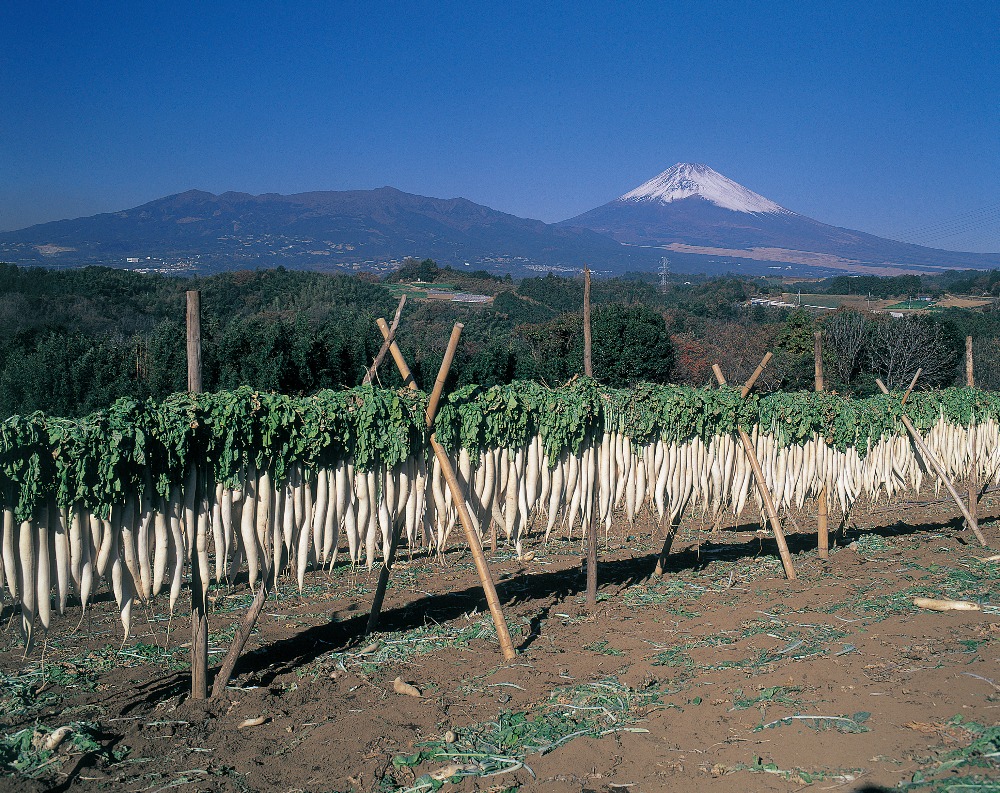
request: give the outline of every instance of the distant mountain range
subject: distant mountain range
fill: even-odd
[[[651,253],[627,248],[610,237],[583,228],[558,226],[506,214],[461,198],[444,200],[405,193],[390,187],[367,191],[314,192],[291,195],[228,193],[219,195],[193,190],[156,200],[133,209],[84,218],[51,222],[0,235],[0,260],[54,265],[95,263],[166,270],[190,269],[207,272],[229,269],[283,266],[326,270],[341,269],[387,270],[407,257],[432,258],[443,264],[519,274],[532,268],[577,269],[585,262],[610,271],[648,269]]]
[[[436,259],[441,265],[523,275],[545,270],[578,270],[585,264],[607,274],[658,269],[662,256],[676,272],[815,275],[916,272],[1000,268],[1000,254],[957,253],[903,243],[828,225],[795,213],[700,164],[679,163],[620,198],[557,224],[519,218],[461,198],[441,199],[413,195],[388,187],[368,191],[312,192],[292,195],[229,193],[219,195],[193,190],[159,199],[126,211],[52,222],[0,234],[0,261],[53,266],[105,265],[172,272],[191,270],[200,272],[278,266],[327,270],[391,270],[407,256]]]

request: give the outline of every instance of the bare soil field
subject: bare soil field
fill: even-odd
[[[505,548],[489,556],[519,656],[503,664],[469,553],[456,543],[443,558],[403,554],[392,575],[379,634],[363,637],[377,572],[337,565],[332,575],[310,574],[302,594],[287,580],[269,603],[223,702],[194,702],[187,697],[188,614],[142,610],[125,644],[117,614],[107,594],[77,628],[78,607],[55,621],[46,645],[22,662],[9,605],[3,612],[0,658],[0,791],[413,791],[762,791],[835,790],[1000,791],[1000,613],[1000,567],[952,517],[953,510],[929,491],[923,500],[857,514],[827,563],[816,556],[814,533],[789,535],[799,580],[785,581],[773,541],[747,523],[712,535],[697,518],[685,523],[675,540],[665,576],[651,576],[661,541],[646,524],[618,526],[601,552],[599,609],[586,611],[579,537],[528,542],[531,561],[519,561]],[[245,583],[212,591],[210,658],[218,663],[251,596]],[[982,611],[938,613],[915,608],[914,595],[982,602]],[[43,748],[43,735],[65,724],[74,729],[53,752]],[[983,528],[994,547],[1000,545],[998,525],[984,517]],[[396,678],[416,686],[419,696],[394,691]],[[987,500],[981,514],[997,516],[1000,506]],[[814,526],[813,515],[796,514],[801,528]]]

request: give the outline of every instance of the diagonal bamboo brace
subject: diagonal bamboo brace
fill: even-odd
[[[966,521],[983,547],[988,547],[987,542],[979,527],[977,522],[958,493],[939,460],[925,443],[920,434],[906,415],[900,415],[901,421],[924,458],[928,462],[945,485],[949,493],[955,502]],[[888,394],[889,390],[880,379],[876,379],[876,383],[884,394]]]
[[[376,320],[379,329],[388,345],[388,349],[392,356],[403,379],[403,385],[412,390],[417,390],[417,386],[411,372],[402,355],[394,339],[394,333],[382,317]]]
[[[446,451],[437,440],[435,435],[431,433],[430,442],[449,488],[471,551],[496,630],[504,659],[509,661],[517,657],[495,587],[479,537],[475,530],[458,480]]]
[[[796,580],[796,575],[784,533],[777,515],[775,506],[764,476],[751,439],[741,427],[737,427],[745,452],[748,457],[775,538],[787,580]],[[769,352],[763,360],[745,387],[742,396],[746,396],[753,384],[769,361],[771,356]],[[712,368],[719,385],[726,385],[726,381],[719,367],[716,363]]]
[[[374,360],[362,381],[362,385],[370,384],[373,380],[379,367],[391,345],[393,345],[396,331],[398,327],[402,311],[406,301],[406,294],[401,296],[391,327],[388,330],[388,335],[383,332],[385,340]],[[380,317],[379,322],[385,322]]]

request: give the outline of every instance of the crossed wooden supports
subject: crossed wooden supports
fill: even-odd
[[[772,496],[767,486],[752,440],[742,428],[736,427],[750,464],[770,524],[775,537],[782,563],[787,579],[794,580],[796,576],[791,556]],[[944,467],[927,445],[908,417],[901,414],[901,421],[923,457],[943,482],[978,541],[986,548],[987,542],[978,525],[975,515],[975,500],[978,495],[974,482],[970,484],[970,502],[968,508],[948,476]],[[818,550],[821,558],[828,557],[827,494],[824,487],[819,496],[818,523]],[[745,399],[773,356],[768,352],[742,389],[741,397]],[[816,391],[823,391],[821,339],[820,332],[816,332]],[[657,575],[663,572],[673,539],[674,530],[671,526],[658,559],[656,569]],[[967,361],[968,385],[972,387],[971,364],[971,337],[967,342]],[[915,386],[922,370],[918,369],[901,401],[903,405]],[[726,380],[719,366],[714,364],[713,372],[720,386],[726,385]],[[881,380],[875,380],[883,394],[890,393]]]
[[[426,409],[425,422],[430,433],[430,443],[449,488],[468,542],[496,630],[504,659],[510,661],[516,657],[509,631],[479,537],[476,531],[456,474],[446,451],[437,440],[433,428],[435,416],[464,325],[457,322],[454,327]],[[393,526],[389,554],[382,564],[367,628],[369,634],[376,629],[391,569],[394,562],[403,521],[397,520]],[[402,299],[392,328],[388,327],[384,319],[379,319],[378,324],[385,340],[383,348],[390,351],[404,381],[411,389],[416,389],[411,373],[393,338],[403,304]],[[369,374],[373,376],[381,357],[377,357]],[[370,376],[365,381],[372,381]]]

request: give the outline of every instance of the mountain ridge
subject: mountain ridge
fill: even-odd
[[[53,221],[0,235],[0,258],[11,248],[34,263],[93,263],[111,257],[168,259],[176,261],[193,258],[196,269],[226,269],[227,260],[239,267],[290,265],[325,269],[366,265],[368,269],[387,268],[405,257],[434,258],[444,264],[514,270],[549,267],[575,269],[586,259],[611,270],[642,269],[650,257],[625,248],[608,237],[583,228],[554,226],[539,220],[520,218],[462,198],[441,199],[408,193],[388,186],[372,190],[313,191],[289,195],[270,193],[258,195],[233,191],[217,194],[194,189],[160,198],[130,209],[83,218]]]
[[[120,211],[45,223],[0,234],[0,260],[26,265],[73,266],[96,264],[171,272],[215,272],[223,270],[283,266],[329,271],[358,270],[388,272],[408,257],[433,258],[441,264],[522,275],[551,270],[577,272],[586,264],[603,274],[656,270],[664,254],[675,271],[695,273],[791,274],[823,276],[848,273],[932,272],[944,269],[1000,269],[1000,254],[975,254],[932,249],[825,224],[785,208],[701,163],[678,163],[614,200],[557,224],[518,217],[460,197],[443,199],[407,193],[389,185],[371,190],[309,191],[289,195],[232,191],[216,194],[194,188]]]

